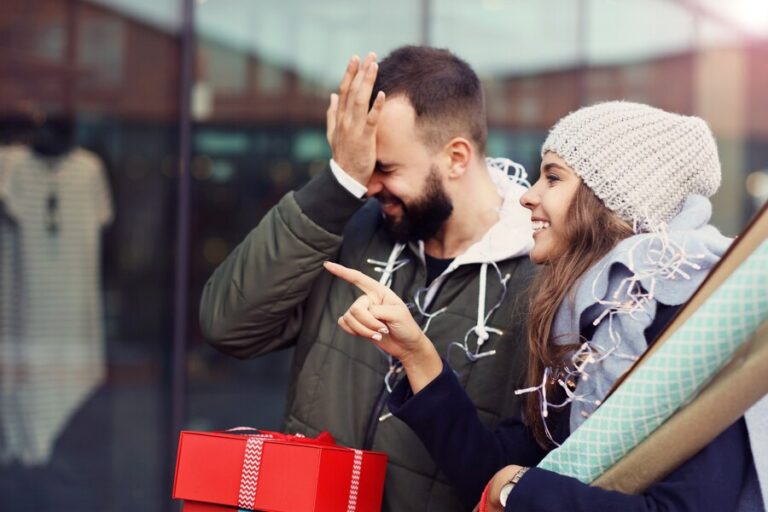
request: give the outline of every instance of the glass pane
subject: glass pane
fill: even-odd
[[[174,438],[170,439],[168,373],[172,328],[172,276],[175,230],[175,171],[177,164],[179,35],[171,24],[136,13],[155,13],[157,1],[97,2],[42,0],[9,0],[4,2],[0,19],[0,68],[4,69],[0,98],[2,137],[0,152],[0,315],[0,510],[6,512],[36,510],[168,510]],[[163,4],[178,11],[178,0]]]
[[[694,16],[680,3],[663,0],[587,0],[585,28],[587,32],[587,61],[594,65],[611,64],[643,59],[656,58],[689,50],[694,45]]]
[[[212,272],[281,197],[301,185],[326,165],[330,155],[325,136],[325,113],[330,92],[335,90],[349,56],[373,50],[382,56],[398,45],[418,42],[421,23],[419,4],[408,0],[390,1],[384,9],[379,2],[366,2],[289,0],[277,3],[232,0],[225,9],[215,0],[198,3],[196,13],[197,49],[192,115],[196,121],[193,140],[193,198],[192,269],[190,295],[190,327],[195,335],[187,356],[189,382],[187,426],[191,428],[219,429],[245,425],[274,430],[280,427],[288,379],[290,352],[278,352],[253,360],[239,361],[214,351],[201,337],[197,323],[197,305],[203,285]]]
[[[321,3],[304,0],[290,0],[274,2],[231,0],[224,9],[219,1],[203,1],[197,8],[196,27],[201,43],[215,42],[258,61],[258,67],[264,64],[277,67],[285,73],[291,71],[297,73],[301,80],[320,83],[327,88],[337,86],[339,73],[353,52],[363,53],[372,49],[382,55],[401,44],[418,42],[420,34],[420,3],[407,0],[389,0],[383,9],[380,3],[369,1],[329,0]],[[212,79],[211,70],[204,70],[200,79]]]
[[[739,32],[745,36],[757,38],[765,38],[768,34],[768,4],[762,0],[734,0],[727,2],[721,2],[717,0],[694,0],[692,7],[704,16],[715,20],[719,23]]]
[[[529,74],[542,70],[568,66],[580,58],[579,28],[580,2],[571,0],[549,0],[544,2],[535,0],[477,0],[468,2],[460,0],[436,0],[430,2],[432,15],[429,20],[430,42],[436,46],[449,48],[470,63],[480,76],[489,78],[501,74]],[[554,11],[559,16],[551,16]]]

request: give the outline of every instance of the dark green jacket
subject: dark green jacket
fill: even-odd
[[[383,228],[377,200],[361,201],[345,190],[327,169],[297,192],[286,195],[218,268],[207,283],[202,296],[200,315],[204,334],[216,348],[240,358],[250,358],[279,349],[295,347],[284,430],[311,436],[328,429],[340,444],[387,452],[389,460],[383,510],[395,512],[419,511],[449,512],[463,509],[457,496],[439,473],[419,439],[399,420],[392,417],[379,421],[387,394],[383,379],[389,367],[387,357],[366,340],[350,336],[338,327],[337,320],[360,294],[351,285],[334,278],[322,268],[323,261],[334,260],[378,278],[395,245]],[[534,269],[527,256],[531,238],[529,216],[517,203],[521,188],[492,168],[493,177],[505,199],[500,222],[486,234],[486,238],[457,259],[435,283],[430,313],[446,308],[432,319],[427,332],[442,356],[448,360],[477,407],[481,419],[491,426],[505,417],[519,413],[521,400],[513,391],[523,386],[527,359],[526,334],[527,288]],[[427,276],[420,243],[405,247],[398,260],[407,262],[392,274],[391,288],[407,302],[413,301],[417,291],[425,286]],[[496,350],[494,355],[471,362],[459,345],[466,339],[471,352],[476,348],[483,317],[490,313],[485,327],[492,331],[480,351]],[[485,312],[478,313],[483,262],[496,259],[500,276],[492,264],[485,265]],[[501,276],[508,275],[507,291],[497,310],[490,312],[504,294]],[[430,293],[422,292],[422,303]],[[418,320],[426,320],[414,310]]]

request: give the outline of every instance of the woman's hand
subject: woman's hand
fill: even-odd
[[[348,333],[371,340],[384,351],[400,360],[406,359],[413,353],[418,351],[426,343],[430,344],[403,301],[390,289],[363,273],[332,262],[326,262],[324,265],[327,270],[336,276],[354,285],[364,293],[348,309],[338,320],[340,327]]]
[[[363,273],[332,262],[325,262],[324,267],[334,275],[354,285],[365,294],[355,301],[338,321],[341,328],[348,333],[369,339],[377,346],[400,361],[405,370],[414,393],[416,393],[442,372],[442,361],[432,343],[426,336],[413,318],[406,304],[390,289]]]
[[[516,465],[510,465],[499,470],[489,482],[485,509],[479,504],[476,510],[483,510],[487,512],[503,512],[504,508],[500,502],[500,496],[501,490],[517,473],[523,467]]]

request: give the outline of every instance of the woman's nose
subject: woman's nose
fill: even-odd
[[[532,210],[539,204],[539,198],[537,193],[534,188],[530,188],[520,197],[520,204],[527,209]]]

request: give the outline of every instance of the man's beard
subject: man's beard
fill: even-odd
[[[384,220],[385,227],[396,242],[405,243],[428,239],[436,235],[445,222],[450,216],[453,209],[453,205],[440,180],[438,168],[433,164],[425,181],[424,192],[421,197],[409,204],[400,201],[402,212],[401,219],[397,220],[385,215]],[[388,200],[397,199],[389,195]]]

